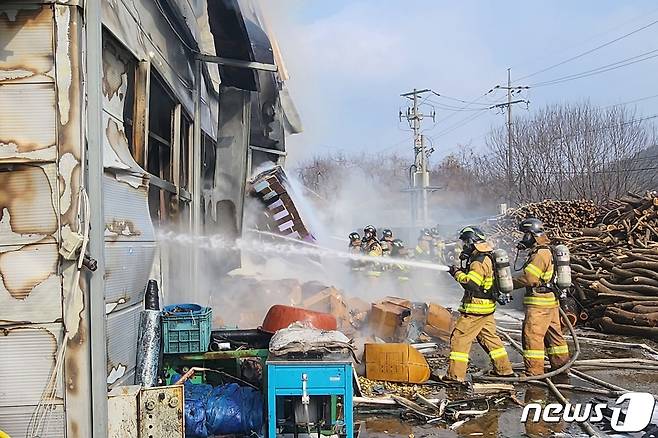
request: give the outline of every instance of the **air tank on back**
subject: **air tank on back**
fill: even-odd
[[[555,284],[560,289],[565,289],[571,286],[572,282],[570,263],[570,253],[568,248],[565,245],[562,244],[556,245],[554,249],[555,253],[556,267]]]
[[[513,292],[513,284],[509,258],[506,251],[502,249],[494,249],[493,254],[494,258],[499,291],[506,294]]]

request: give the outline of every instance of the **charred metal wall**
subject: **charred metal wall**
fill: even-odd
[[[102,2],[103,43],[102,60],[102,146],[103,162],[102,195],[104,214],[103,250],[105,263],[103,291],[88,291],[91,273],[78,271],[77,261],[64,259],[58,254],[63,240],[73,233],[85,234],[89,229],[89,217],[83,209],[88,180],[86,166],[83,23],[84,17],[83,1],[24,1],[0,4],[0,429],[14,436],[25,436],[33,432],[50,437],[87,437],[90,405],[89,294],[104,294],[108,389],[132,381],[136,355],[137,319],[142,306],[144,286],[150,277],[160,280],[163,296],[185,297],[171,292],[182,287],[193,272],[190,259],[179,247],[175,255],[157,241],[158,226],[190,233],[192,222],[192,191],[201,193],[207,233],[222,232],[237,237],[241,234],[245,181],[250,172],[250,139],[258,136],[257,145],[283,151],[283,134],[277,122],[278,86],[274,75],[269,74],[265,93],[229,88],[219,89],[219,69],[213,65],[204,66],[199,125],[203,133],[202,156],[193,157],[191,141],[194,112],[194,56],[183,39],[190,38],[204,53],[215,53],[207,0],[111,0]],[[157,79],[174,104],[171,114],[171,176],[155,175],[149,168],[149,144],[156,138],[150,130],[150,90]],[[205,259],[207,269],[229,269],[239,264],[239,254],[223,254],[220,260]],[[48,395],[47,433],[32,421],[43,394]],[[194,180],[194,167],[203,167],[201,180]],[[245,72],[256,80],[261,75]]]
[[[0,335],[0,428],[13,436],[25,436],[29,420],[39,401],[54,368],[56,353],[62,342],[62,280],[58,252],[60,228],[68,219],[62,215],[63,208],[71,204],[71,180],[61,176],[57,161],[59,136],[64,135],[65,123],[63,108],[58,108],[55,54],[56,41],[55,14],[59,7],[24,4],[20,6],[0,5]],[[62,395],[62,381],[60,377],[56,383],[55,407],[51,430],[52,436],[62,436],[65,428]]]

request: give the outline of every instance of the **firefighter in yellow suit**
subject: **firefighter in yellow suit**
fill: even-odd
[[[486,242],[484,234],[479,228],[470,226],[461,230],[459,238],[463,243],[464,248],[459,258],[468,262],[464,270],[451,265],[450,273],[463,287],[465,291],[459,310],[461,314],[458,319],[451,335],[449,363],[446,380],[464,382],[468,365],[470,348],[475,339],[489,355],[493,363],[494,375],[505,376],[513,376],[513,371],[508,356],[502,341],[496,333],[496,326],[494,316],[496,305],[493,293],[495,272],[491,253],[494,249]]]
[[[514,278],[514,289],[525,287],[524,305],[526,309],[522,333],[523,352],[525,367],[527,375],[539,375],[544,373],[544,356],[548,356],[552,369],[557,369],[566,363],[569,359],[569,353],[568,346],[563,336],[559,312],[559,302],[553,290],[554,263],[552,251],[548,237],[544,233],[543,224],[540,220],[533,218],[522,220],[518,228],[524,235],[517,248],[530,251],[520,276]]]
[[[376,236],[377,232],[375,226],[369,225],[363,229],[363,237],[361,245],[361,249],[362,253],[371,257],[383,257],[383,252],[382,247]],[[367,277],[371,280],[376,280],[381,276],[382,272],[380,264],[373,261],[366,264],[365,272]]]

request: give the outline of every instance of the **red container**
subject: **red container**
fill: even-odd
[[[269,310],[263,321],[261,330],[268,333],[274,333],[279,330],[287,327],[291,324],[297,321],[307,323],[318,329],[325,330],[337,330],[337,321],[333,315],[295,307],[283,305],[274,305]]]

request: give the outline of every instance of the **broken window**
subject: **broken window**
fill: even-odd
[[[188,190],[189,186],[189,177],[190,171],[189,167],[190,159],[190,149],[192,130],[192,124],[189,118],[184,113],[181,118],[180,137],[180,157],[179,161],[180,183],[180,188]]]
[[[201,175],[204,187],[212,187],[215,172],[216,160],[216,142],[207,134],[203,132],[202,145],[202,155],[203,159],[202,164],[202,175]]]
[[[173,182],[172,165],[172,141],[173,137],[172,132],[172,118],[176,103],[165,86],[164,82],[156,72],[152,70],[150,83],[149,102],[149,124],[147,158],[147,171],[164,181]]]
[[[103,109],[107,116],[114,120],[115,126],[123,125],[123,133],[129,149],[134,157],[133,131],[134,119],[135,80],[137,61],[127,49],[107,31],[103,31],[103,47],[102,52],[103,74],[102,86],[103,98]]]

